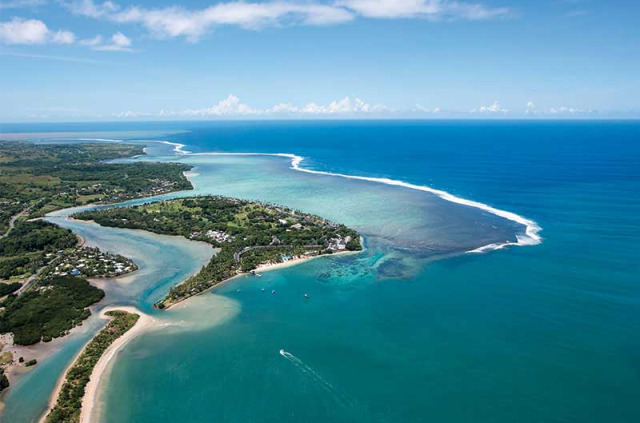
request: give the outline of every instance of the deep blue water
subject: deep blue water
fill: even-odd
[[[305,167],[349,174],[393,178],[437,188],[529,217],[542,226],[543,244],[529,247],[513,247],[480,255],[464,255],[429,263],[408,279],[374,284],[354,295],[353,288],[318,284],[314,264],[288,269],[271,278],[278,287],[301,286],[319,299],[304,311],[282,300],[277,309],[264,304],[260,295],[235,293],[235,286],[217,292],[243,303],[240,317],[205,336],[187,338],[200,353],[184,355],[182,345],[150,337],[123,357],[123,367],[113,373],[118,380],[155,380],[149,369],[160,370],[170,356],[176,358],[165,375],[170,384],[153,387],[159,391],[155,412],[127,402],[127,395],[148,406],[149,394],[109,395],[107,403],[122,402],[108,421],[130,418],[145,421],[186,413],[179,403],[160,406],[161,399],[189,397],[187,420],[235,422],[246,421],[559,422],[640,422],[640,230],[640,122],[446,122],[253,122],[102,124],[24,126],[2,125],[1,131],[186,130],[161,138],[186,144],[189,151],[284,152],[305,156]],[[295,380],[295,368],[281,368],[281,356],[262,356],[264,347],[275,351],[286,342],[291,351],[335,387],[333,400],[323,397],[321,387]],[[190,366],[211,370],[212,376],[198,390],[180,376]],[[153,349],[167,348],[167,355],[153,358]],[[225,373],[221,380],[212,375],[214,370]]]

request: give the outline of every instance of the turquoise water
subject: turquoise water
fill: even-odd
[[[80,327],[75,330],[52,356],[41,362],[8,391],[4,399],[6,406],[1,416],[2,421],[11,422],[36,422],[47,407],[48,399],[59,376],[87,341],[104,326],[105,321],[98,317],[100,309],[110,305],[133,305],[148,313],[154,313],[152,306],[154,302],[163,297],[169,288],[198,270],[211,256],[213,252],[210,246],[202,243],[189,242],[183,238],[160,236],[138,231],[127,231],[115,228],[103,228],[95,224],[66,220],[63,211],[47,219],[70,229],[85,238],[88,246],[98,246],[105,251],[122,254],[133,259],[139,266],[139,270],[133,274],[135,278],[129,283],[122,282],[123,278],[113,279],[105,279],[97,283],[106,293],[106,298],[92,309],[92,316]]]
[[[123,129],[105,125],[104,130],[151,128],[175,132],[161,139],[187,144],[186,151],[204,151],[292,153],[306,157],[302,166],[325,171],[396,179],[440,189],[533,219],[542,227],[543,244],[526,247],[511,247],[482,254],[463,253],[486,243],[513,241],[524,228],[480,210],[447,203],[431,195],[403,188],[292,171],[285,157],[185,156],[179,160],[196,164],[194,180],[198,193],[216,193],[280,202],[354,225],[366,236],[367,250],[361,254],[314,260],[298,266],[265,273],[262,278],[240,278],[194,300],[167,318],[184,325],[148,333],[131,342],[119,355],[101,397],[101,422],[195,421],[251,422],[429,422],[639,422],[640,369],[638,259],[640,195],[640,124],[633,122],[427,122],[268,123],[137,124]],[[43,130],[102,130],[100,125],[70,128],[52,127]],[[159,156],[171,154],[170,147],[154,146],[149,152]]]

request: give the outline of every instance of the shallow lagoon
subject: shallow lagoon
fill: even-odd
[[[155,124],[92,124],[51,126],[59,131],[163,127],[190,131],[162,138],[187,144],[193,151],[290,152],[305,156],[305,164],[315,169],[397,179],[429,185],[531,217],[544,226],[542,246],[507,249],[486,254],[463,254],[444,260],[428,261],[412,249],[398,252],[386,240],[358,257],[320,259],[253,279],[240,279],[194,300],[200,304],[180,310],[183,327],[167,329],[172,333],[147,334],[121,352],[103,399],[110,408],[107,421],[166,421],[169,417],[195,421],[295,421],[524,422],[636,422],[640,420],[638,362],[640,320],[637,259],[640,165],[639,124],[630,122],[235,122]],[[276,285],[277,294],[264,299],[260,283]],[[172,156],[172,146],[152,145],[153,154]],[[192,321],[222,323],[215,329],[191,326]],[[305,291],[311,294],[310,302],[301,299]],[[294,356],[279,355],[281,347]],[[25,400],[23,410],[34,404]]]
[[[110,422],[127,421],[145,422],[183,418],[189,421],[387,421],[415,419],[407,408],[390,413],[383,401],[404,398],[405,408],[419,407],[420,397],[414,405],[403,387],[420,387],[431,366],[424,363],[416,371],[415,342],[428,349],[419,354],[433,354],[429,333],[421,331],[411,318],[422,309],[420,297],[412,297],[413,305],[406,303],[404,287],[417,281],[425,264],[436,256],[460,253],[491,243],[511,241],[525,229],[520,225],[472,207],[457,205],[423,192],[371,182],[302,173],[290,169],[290,159],[281,157],[188,155],[178,159],[195,166],[192,178],[198,195],[211,194],[231,196],[283,204],[353,226],[365,236],[367,250],[359,254],[320,258],[294,267],[265,273],[261,278],[241,277],[198,298],[200,303],[223,296],[237,301],[242,311],[221,325],[197,331],[146,334],[133,341],[121,354],[102,395],[101,420]],[[207,320],[211,316],[186,302],[194,321]],[[402,348],[408,341],[414,348]]]

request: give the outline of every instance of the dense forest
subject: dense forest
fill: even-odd
[[[223,197],[207,196],[178,199],[131,207],[88,211],[74,215],[76,219],[93,220],[101,225],[146,230],[161,234],[180,235],[193,239],[207,242],[221,249],[198,274],[172,289],[165,299],[156,304],[160,308],[164,308],[210,287],[241,272],[251,271],[261,264],[279,262],[292,256],[327,254],[340,250],[361,250],[360,238],[357,232],[343,225],[335,224],[320,217],[278,206]]]
[[[22,345],[32,345],[42,340],[47,341],[64,335],[71,329],[79,324],[90,315],[88,307],[104,297],[103,291],[91,285],[85,279],[67,276],[41,281],[35,289],[26,292],[20,296],[9,295],[0,305],[4,310],[0,315],[0,333],[14,332],[14,343]]]

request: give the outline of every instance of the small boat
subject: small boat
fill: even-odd
[[[271,294],[275,294],[276,292],[277,291],[273,290],[272,289]]]
[[[309,294],[305,293],[304,296],[305,298],[309,299],[310,298]]]
[[[265,292],[265,288],[262,288],[262,292]]]

